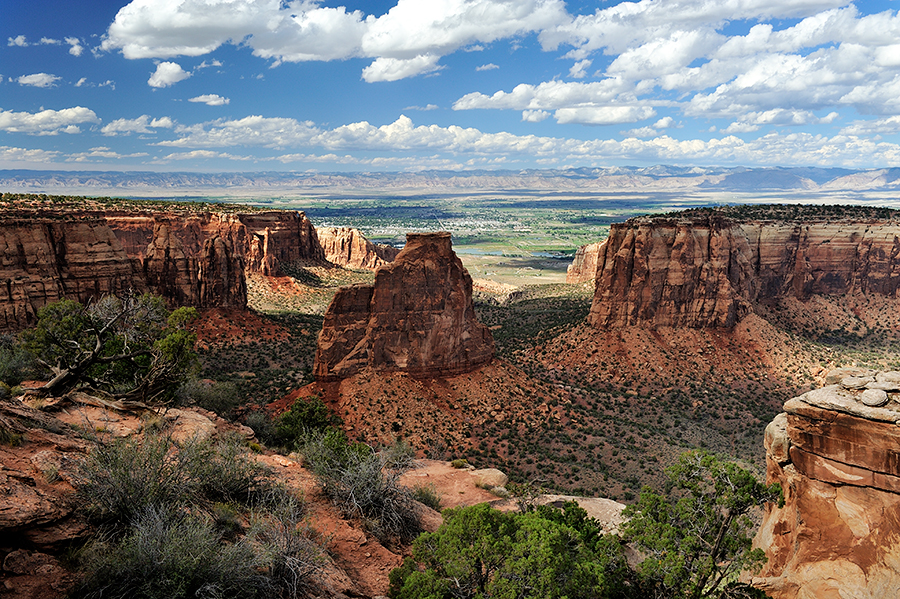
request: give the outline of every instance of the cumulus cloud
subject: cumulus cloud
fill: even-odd
[[[66,37],[65,42],[70,45],[69,54],[77,57],[82,55],[84,48],[81,44],[80,40],[76,37]]]
[[[280,0],[183,0],[177,3],[166,0],[134,0],[119,11],[101,43],[103,51],[121,50],[126,58],[163,58],[204,55],[227,43],[248,45],[256,56],[280,62],[294,62],[365,57],[376,59],[363,73],[365,81],[388,81],[433,72],[440,57],[461,49],[470,49],[502,38],[534,32],[564,22],[567,15],[562,0],[444,0],[438,3],[419,0],[401,0],[384,15],[366,17],[362,12],[322,6],[313,0],[297,0],[285,3]]]
[[[501,68],[497,65],[492,63],[488,63],[483,65],[478,66],[475,70],[480,72],[481,71],[495,70]]]
[[[205,94],[190,99],[187,101],[195,103],[204,103],[210,106],[220,106],[230,104],[230,99],[216,94]]]
[[[202,159],[222,159],[240,161],[252,161],[257,160],[252,156],[243,156],[222,152],[218,152],[207,150],[196,150],[186,152],[172,153],[165,156],[154,163],[165,163],[173,161],[195,160]]]
[[[60,133],[80,133],[78,125],[99,123],[101,121],[92,110],[81,106],[59,110],[43,110],[37,113],[0,111],[0,131],[15,133],[24,133],[42,135],[54,135]]]
[[[562,108],[555,111],[554,116],[559,124],[576,123],[594,125],[610,125],[636,122],[650,118],[656,115],[655,110],[648,106],[587,106],[583,107]]]
[[[403,109],[406,110],[427,111],[431,111],[439,109],[439,106],[434,104],[428,104],[424,107],[420,106],[409,106]]]
[[[156,71],[151,76],[148,81],[148,85],[157,88],[165,88],[190,77],[191,73],[184,71],[179,64],[172,62],[162,62],[157,65]]]
[[[522,113],[522,120],[526,122],[540,122],[544,120],[550,116],[550,113],[548,111],[540,110],[524,110]]]
[[[36,149],[30,149],[6,146],[0,146],[0,164],[6,165],[20,163],[49,163],[55,161],[59,156],[61,152]]]
[[[569,74],[570,77],[579,79],[587,76],[587,70],[593,62],[589,59],[585,59],[575,63],[570,69]]]
[[[106,136],[129,135],[134,133],[143,134],[153,133],[152,129],[159,128],[170,128],[174,127],[174,121],[169,117],[164,117],[156,119],[151,119],[150,115],[143,115],[134,119],[118,119],[113,121],[101,128],[101,133]]]
[[[29,75],[20,76],[17,80],[20,85],[32,86],[42,88],[47,88],[55,86],[56,82],[60,80],[61,77],[41,72]]]
[[[176,140],[157,142],[161,146],[205,148],[203,147],[229,147],[246,145],[278,148],[302,145],[308,142],[317,131],[312,122],[300,122],[290,118],[264,117],[255,115],[236,120],[214,121],[210,123],[175,127],[175,133],[180,136]]]
[[[15,46],[22,47],[26,47],[29,45],[26,40],[26,36],[22,35],[19,35],[14,38],[9,36],[8,40],[8,46],[12,47]]]

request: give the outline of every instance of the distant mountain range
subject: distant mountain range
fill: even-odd
[[[104,194],[141,197],[151,195],[173,196],[193,193],[259,195],[278,193],[321,193],[326,190],[341,191],[362,190],[495,191],[553,190],[578,192],[653,191],[683,191],[687,190],[745,192],[778,191],[888,191],[900,188],[900,168],[857,170],[834,168],[753,168],[681,167],[660,165],[649,167],[623,167],[521,170],[424,171],[413,173],[320,173],[252,172],[217,173],[0,170],[0,191],[89,195]]]

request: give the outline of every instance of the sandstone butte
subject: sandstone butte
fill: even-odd
[[[900,583],[900,403],[900,372],[876,372],[853,368],[831,371],[825,381],[832,384],[787,401],[781,414],[765,429],[767,483],[780,482],[785,494],[785,507],[768,504],[754,544],[764,550],[769,560],[752,583],[776,599],[877,599],[897,596]]]
[[[472,279],[452,249],[450,233],[407,234],[407,244],[393,262],[376,269],[375,285],[357,285],[341,288],[335,296],[325,315],[323,328],[319,336],[314,369],[316,379],[321,382],[336,381],[353,375],[368,367],[383,371],[403,371],[415,377],[447,376],[469,372],[491,361],[494,354],[494,343],[490,331],[476,320],[472,299]]]
[[[595,281],[598,268],[598,258],[604,242],[595,242],[595,243],[584,245],[577,249],[572,263],[567,267],[566,280],[566,284],[576,284],[591,283]]]
[[[318,240],[323,249],[326,260],[331,263],[348,268],[373,270],[394,260],[400,250],[391,246],[383,244],[376,244],[365,238],[359,230],[352,228],[321,227],[316,229]]]
[[[611,226],[609,237],[596,248],[596,288],[588,322],[598,328],[615,328],[633,325],[673,327],[732,327],[751,311],[755,302],[791,296],[804,300],[815,294],[837,295],[856,292],[896,297],[900,283],[900,223],[896,218],[881,220],[822,219],[798,221],[782,220],[738,220],[708,211],[700,214],[669,217],[639,217]],[[572,271],[590,269],[590,249],[583,249],[581,265]]]
[[[327,264],[326,253],[313,226],[303,212],[288,211],[230,212],[123,210],[33,210],[0,213],[0,330],[17,330],[34,322],[37,310],[49,302],[65,298],[81,301],[111,293],[152,292],[166,297],[171,304],[201,307],[242,308],[247,304],[246,276],[256,273],[269,277],[279,274],[279,265],[295,263]],[[375,246],[354,229],[327,231],[328,245],[346,248],[342,255],[332,255],[331,263],[356,268],[373,268],[392,259],[396,251],[387,246]]]

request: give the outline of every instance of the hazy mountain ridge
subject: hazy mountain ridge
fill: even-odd
[[[649,167],[587,167],[566,169],[486,170],[456,171],[434,170],[415,173],[386,172],[364,173],[227,172],[223,173],[0,170],[0,188],[15,191],[111,190],[122,193],[158,191],[235,189],[268,191],[313,190],[323,188],[356,188],[411,189],[429,188],[499,190],[533,189],[596,190],[670,190],[741,191],[888,190],[900,187],[900,168],[855,170],[835,168],[797,167],[750,168],[740,167],[687,167],[657,165]]]

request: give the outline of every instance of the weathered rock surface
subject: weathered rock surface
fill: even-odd
[[[276,211],[246,213],[76,210],[60,211],[15,210],[0,216],[0,330],[20,329],[34,322],[37,310],[50,302],[65,298],[83,302],[109,293],[151,292],[164,296],[173,304],[201,307],[242,308],[247,304],[246,274],[259,273],[269,276],[279,274],[280,265],[298,262],[325,264],[325,255],[310,221],[302,212]]]
[[[102,219],[91,218],[69,221],[37,217],[26,219],[1,219],[0,224],[0,329],[6,330],[19,328],[35,320],[37,311],[47,303],[65,298],[84,301],[91,297],[130,290],[147,291],[146,282],[134,273],[126,253],[116,237]]]
[[[604,262],[600,252],[605,253],[606,246],[602,241],[590,244],[584,245],[578,248],[571,264],[567,267],[566,280],[566,284],[578,284],[594,282],[596,280],[598,265]]]
[[[842,385],[832,385],[787,401],[784,413],[775,419],[766,430],[767,482],[780,482],[785,494],[785,507],[769,505],[754,543],[765,551],[769,560],[753,583],[776,599],[813,598],[872,598],[895,595],[900,575],[900,394],[888,392],[889,402],[883,407],[870,407],[861,401],[866,390]],[[878,373],[878,377],[889,379],[897,373]]]
[[[679,327],[731,327],[752,310],[755,301],[791,296],[804,300],[816,294],[837,295],[856,292],[896,297],[900,286],[900,223],[893,221],[737,221],[714,212],[676,217],[639,217],[611,227],[608,239],[598,248],[597,285],[589,321],[599,328],[644,324]]]
[[[417,377],[435,377],[468,372],[491,361],[495,352],[491,332],[476,320],[472,299],[472,279],[452,250],[450,233],[408,234],[406,245],[393,262],[378,269],[374,286],[359,285],[342,288],[329,306],[319,338],[315,363],[315,374],[318,381],[341,380],[369,366],[379,370],[401,370]]]
[[[322,247],[327,261],[342,267],[358,269],[368,269],[373,270],[384,264],[391,262],[395,259],[400,250],[391,246],[382,244],[376,244],[365,238],[360,231],[354,228],[346,228],[324,227],[315,229],[319,243]]]

